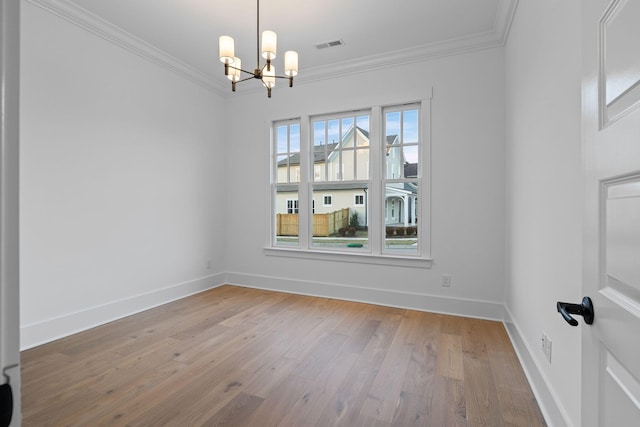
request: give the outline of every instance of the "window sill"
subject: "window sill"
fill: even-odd
[[[427,269],[431,268],[432,260],[428,258],[411,257],[407,257],[392,255],[376,255],[368,253],[354,252],[346,252],[328,251],[296,249],[288,248],[269,247],[264,249],[266,256],[272,256],[329,261],[369,264],[383,265],[418,268],[423,268]]]

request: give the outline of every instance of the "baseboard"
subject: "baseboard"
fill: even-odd
[[[571,427],[572,425],[568,420],[566,413],[558,404],[558,400],[555,393],[549,386],[545,376],[536,363],[530,347],[523,337],[508,308],[505,305],[505,317],[504,324],[513,346],[519,359],[540,408],[549,427]]]
[[[22,326],[20,331],[21,339],[21,350],[25,350],[48,342],[119,319],[139,312],[219,286],[225,283],[225,273],[219,273],[166,287],[146,293],[115,301],[58,317]]]
[[[260,275],[252,275],[234,272],[227,272],[227,284],[305,295],[368,303],[379,305],[439,313],[503,321],[503,303],[454,298],[424,294],[355,286],[340,284],[295,280],[285,278]]]

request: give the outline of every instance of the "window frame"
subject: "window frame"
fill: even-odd
[[[341,112],[303,115],[296,119],[278,120],[274,119],[266,124],[272,139],[269,147],[272,182],[270,183],[271,203],[269,215],[271,226],[267,229],[268,237],[264,250],[266,255],[283,257],[377,264],[423,268],[431,268],[431,175],[431,96],[410,102],[391,102],[366,108],[357,108]],[[367,214],[369,218],[369,248],[365,250],[349,250],[345,248],[334,248],[326,249],[312,246],[313,196],[313,185],[327,181],[315,181],[315,170],[313,160],[313,120],[320,116],[335,117],[349,114],[353,112],[370,111],[369,180],[363,182],[368,183]],[[385,109],[400,109],[413,105],[418,106],[419,136],[419,144],[418,178],[409,179],[420,182],[416,202],[416,208],[421,217],[417,225],[419,240],[419,248],[416,254],[403,254],[384,251],[385,228],[384,209],[385,196],[384,179],[385,168],[381,145],[386,144],[384,133]],[[277,172],[272,169],[277,164],[274,160],[274,130],[279,124],[295,121],[300,125],[300,163],[301,179],[297,186],[299,201],[299,237],[297,246],[277,246],[275,239],[275,202],[274,179]]]

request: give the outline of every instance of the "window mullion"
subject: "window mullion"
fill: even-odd
[[[370,166],[368,207],[369,211],[369,242],[371,253],[378,254],[382,252],[382,231],[384,228],[384,216],[382,215],[384,199],[384,191],[381,184],[383,168],[383,160],[380,155],[384,148],[384,137],[382,134],[382,110],[380,106],[376,106],[371,109],[370,124],[369,128],[370,134]]]
[[[299,213],[298,217],[299,237],[299,247],[307,249],[310,247],[310,226],[312,219],[312,204],[309,190],[313,164],[310,160],[310,140],[309,117],[303,115],[300,119],[300,182],[298,187],[299,195]]]

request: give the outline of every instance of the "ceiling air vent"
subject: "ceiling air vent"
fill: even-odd
[[[336,40],[327,42],[318,43],[314,45],[317,49],[323,49],[331,47],[336,47],[341,46],[345,44],[343,40],[339,39],[340,40]]]

